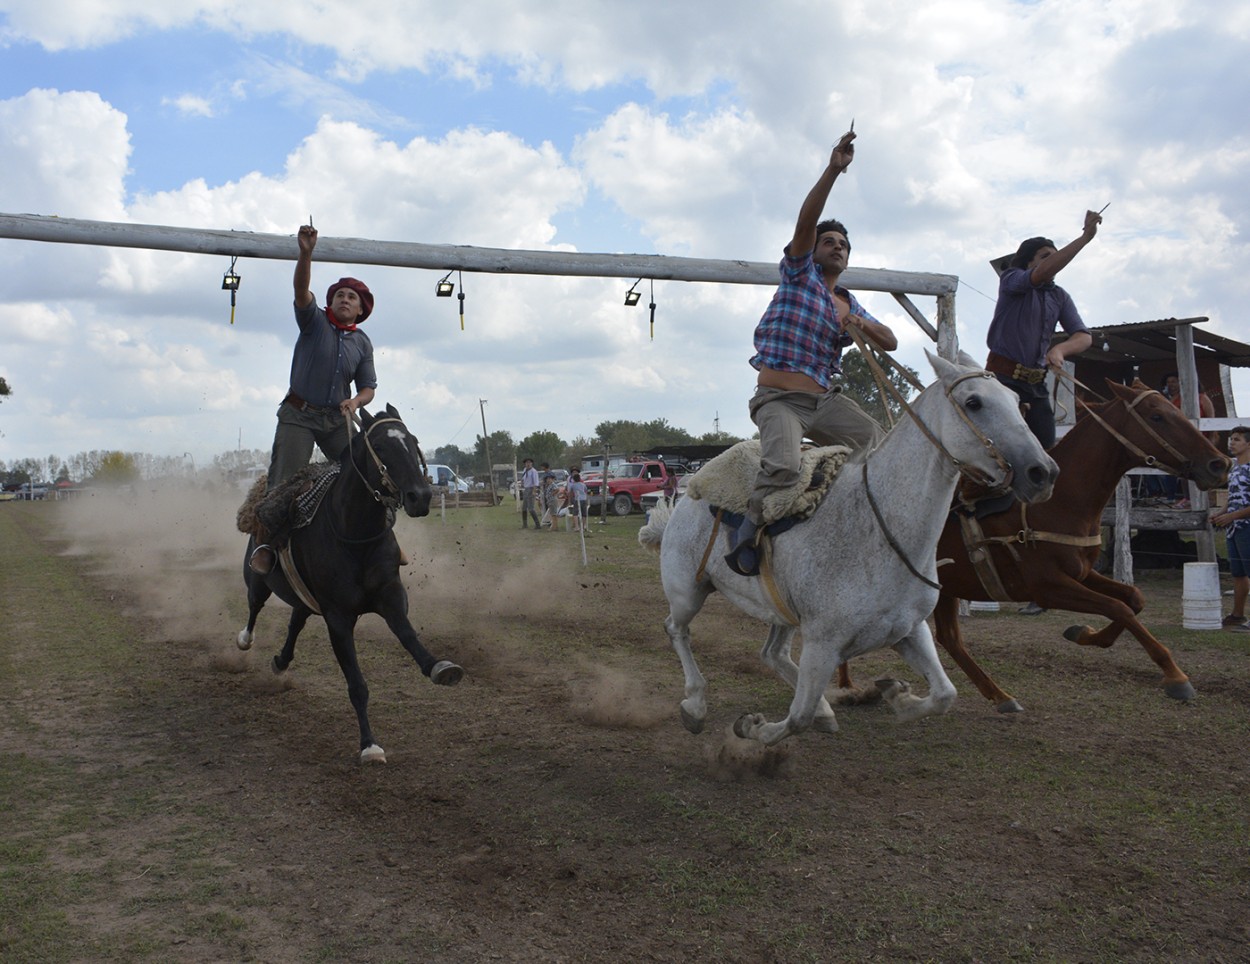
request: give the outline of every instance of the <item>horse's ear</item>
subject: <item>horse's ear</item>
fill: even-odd
[[[951,362],[931,352],[926,348],[925,353],[936,375],[940,378],[949,380],[957,377],[960,373],[957,367]],[[974,362],[971,367],[976,367]]]
[[[962,349],[958,351],[957,360],[960,365],[971,368],[982,368],[981,364]]]
[[[362,407],[357,410],[362,426],[367,428],[370,423],[374,420],[365,408]]]
[[[1141,381],[1137,378],[1132,386],[1126,386],[1109,378],[1105,378],[1106,382],[1113,394],[1119,398],[1129,401],[1137,397],[1140,392],[1148,389]]]
[[[388,416],[393,417],[399,419],[399,414],[396,408],[392,404],[388,403],[386,409]]]

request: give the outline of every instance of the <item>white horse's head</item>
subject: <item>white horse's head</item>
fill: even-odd
[[[941,423],[933,428],[947,450],[960,464],[965,474],[990,486],[1009,485],[1015,496],[1025,503],[1045,501],[1050,498],[1059,469],[1027,426],[1021,413],[1019,398],[962,351],[954,364],[927,351],[927,356],[949,401],[949,405],[934,405],[930,410]]]

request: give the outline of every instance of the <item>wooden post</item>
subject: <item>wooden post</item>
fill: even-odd
[[[937,295],[937,351],[939,356],[949,361],[955,361],[960,348],[958,339],[956,323],[954,293]]]
[[[1131,503],[1131,484],[1129,476],[1125,474],[1117,484],[1115,496],[1115,516],[1114,537],[1111,549],[1113,553],[1113,578],[1127,584],[1133,584],[1133,567],[1130,541],[1131,537],[1129,518]]]
[[[1180,387],[1183,414],[1197,426],[1200,417],[1199,392],[1192,327],[1191,323],[1178,323],[1174,329],[1176,338],[1177,369]],[[1186,485],[1192,509],[1201,511],[1208,521],[1204,528],[1195,532],[1195,540],[1198,562],[1217,562],[1214,536],[1209,520],[1210,501],[1206,491],[1198,488],[1192,481]]]

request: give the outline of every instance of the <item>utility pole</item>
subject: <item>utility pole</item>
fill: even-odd
[[[479,404],[481,415],[483,434],[483,442],[487,463],[489,483],[489,487],[491,495],[491,505],[495,506],[495,488],[493,474],[493,462],[491,458],[489,446],[489,437],[487,432],[486,423],[484,412],[484,406],[488,400],[479,399]]]

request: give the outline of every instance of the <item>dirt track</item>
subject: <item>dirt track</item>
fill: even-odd
[[[1151,583],[1149,622],[1172,647],[1201,695],[1191,706],[1164,699],[1154,667],[1128,638],[1109,651],[1082,651],[1059,639],[1069,614],[975,616],[965,630],[974,651],[1028,709],[1021,717],[998,716],[955,671],[960,700],[949,717],[899,726],[879,704],[841,708],[838,735],[807,734],[774,751],[742,743],[728,729],[742,710],[783,714],[789,695],[754,656],[764,633],[716,598],[696,623],[696,651],[710,683],[711,719],[703,736],[686,734],[677,718],[682,675],[665,639],[655,562],[630,542],[640,519],[614,521],[592,541],[593,567],[582,571],[575,538],[485,524],[474,513],[402,523],[415,621],[430,649],[461,662],[468,675],[454,690],[429,686],[376,618],[363,619],[358,637],[386,766],[357,766],[355,721],[321,626],[309,624],[290,675],[278,681],[266,666],[281,640],[286,607],[271,603],[254,653],[241,657],[232,643],[244,613],[232,504],[152,497],[141,503],[0,507],[11,554],[44,559],[38,585],[23,583],[30,562],[4,569],[3,697],[13,714],[0,733],[6,795],[0,826],[11,853],[0,908],[48,924],[35,934],[6,912],[0,954],[7,959],[349,960],[1243,960],[1250,956],[1245,748],[1250,742],[1246,653],[1233,636],[1179,630],[1180,582]],[[856,670],[858,678],[909,672],[888,652]],[[32,653],[26,628],[55,650]]]

